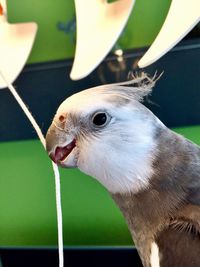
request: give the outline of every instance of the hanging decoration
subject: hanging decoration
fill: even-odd
[[[7,17],[6,0],[0,0],[0,66],[0,88],[8,88],[22,109],[34,128],[44,148],[46,148],[46,144],[45,139],[40,128],[32,115],[15,89],[12,84],[18,76],[23,68],[27,60],[32,48],[36,34],[37,30],[37,24],[32,22],[33,23],[29,23],[9,24],[7,21]],[[61,197],[60,192],[60,178],[59,171],[57,165],[52,162],[52,165],[55,177],[56,199],[57,212],[58,232],[59,258],[59,267],[64,267],[63,244],[62,219]]]
[[[1,5],[0,10],[0,36],[1,40],[0,45],[0,68],[4,73],[8,81],[12,83],[18,76],[22,70],[24,66],[31,51],[35,38],[37,30],[37,24],[33,22],[27,23],[22,23],[12,24],[8,23],[7,18],[7,14],[6,1],[2,0],[0,2]],[[0,76],[0,88],[5,88],[6,84]]]
[[[112,3],[108,3],[107,0],[75,0],[76,18],[77,26],[76,47],[75,56],[72,69],[70,74],[71,80],[77,80],[85,77],[89,74],[96,68],[109,52],[112,48],[116,41],[120,35],[128,19],[134,4],[136,0],[119,0]]]
[[[145,67],[153,63],[165,54],[179,42],[186,34],[190,32],[193,28],[200,20],[200,0],[172,0],[170,8],[168,14],[164,23],[158,35],[155,40],[151,46],[142,58],[138,63],[138,66],[141,68]]]

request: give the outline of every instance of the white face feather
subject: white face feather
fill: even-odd
[[[151,177],[153,173],[152,163],[156,152],[156,145],[154,135],[156,128],[159,123],[156,117],[140,103],[134,99],[126,99],[121,95],[119,91],[108,91],[103,86],[89,89],[74,95],[63,102],[59,108],[50,129],[56,125],[56,132],[55,136],[58,146],[66,146],[74,137],[76,140],[76,146],[66,158],[60,163],[64,167],[78,167],[81,171],[94,177],[108,189],[112,193],[136,192],[143,188],[148,186]],[[97,127],[93,125],[92,120],[94,114],[103,112],[107,114],[108,120],[103,127]],[[66,117],[61,129],[59,120],[60,116]]]
[[[77,164],[82,171],[96,178],[112,193],[136,192],[142,188],[148,186],[148,182],[153,173],[152,164],[154,157],[155,144],[153,140],[153,129],[148,121],[143,121],[128,110],[121,108],[112,113],[113,119],[102,134],[97,138],[93,138],[85,142],[85,150],[81,150]]]

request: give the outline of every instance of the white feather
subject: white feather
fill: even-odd
[[[152,267],[160,267],[160,262],[159,253],[159,249],[156,243],[154,241],[151,246],[150,262],[151,266]]]
[[[82,171],[94,177],[98,180],[112,193],[117,193],[136,192],[143,188],[148,186],[150,178],[153,174],[152,164],[156,150],[156,145],[153,137],[154,129],[151,116],[150,117],[150,121],[135,105],[134,109],[131,104],[125,107],[108,109],[104,102],[104,105],[114,118],[103,134],[96,137],[91,136],[87,139],[82,141],[81,146],[85,148],[80,151],[77,165]]]

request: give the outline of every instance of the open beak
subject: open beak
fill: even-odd
[[[75,138],[71,140],[68,141],[63,139],[66,134],[65,132],[58,129],[52,124],[49,129],[46,136],[46,149],[50,158],[57,164],[61,165],[64,160],[65,160],[75,147],[76,146],[76,142]]]

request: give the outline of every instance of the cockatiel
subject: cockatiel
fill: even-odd
[[[54,162],[63,167],[78,167],[81,171],[94,177],[107,188],[124,215],[142,261],[145,267],[200,267],[200,147],[169,129],[148,109],[141,103],[144,97],[150,93],[156,81],[143,73],[141,76],[136,77],[131,81],[115,84],[104,85],[82,91],[69,97],[61,104],[47,133],[46,140],[46,147],[49,155]]]

